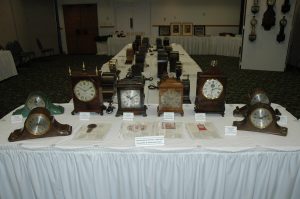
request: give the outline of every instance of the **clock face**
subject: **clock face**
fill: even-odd
[[[81,101],[86,102],[93,100],[96,96],[96,90],[95,86],[92,81],[86,80],[80,80],[75,86],[73,90],[76,98]]]
[[[124,108],[140,108],[141,106],[141,94],[140,90],[122,90],[120,91],[121,107]]]
[[[202,88],[202,92],[203,96],[207,98],[208,99],[215,99],[219,98],[223,91],[223,86],[219,80],[215,79],[207,79]]]
[[[250,102],[251,105],[253,105],[257,103],[261,103],[268,104],[270,103],[268,96],[267,97],[266,93],[262,92],[255,94],[252,98]]]
[[[31,110],[37,107],[45,107],[46,105],[45,101],[41,96],[37,95],[33,95],[29,97],[26,102],[26,106]]]
[[[263,129],[267,127],[272,123],[273,119],[271,112],[268,109],[264,108],[257,108],[253,110],[250,115],[250,120],[251,122],[256,128]]]
[[[50,121],[48,117],[46,115],[42,114],[31,114],[27,119],[25,123],[25,127],[29,133],[33,134],[34,135],[42,135],[46,133],[49,129],[50,127]]]
[[[161,94],[160,101],[160,107],[165,108],[181,108],[182,104],[182,96],[180,91],[175,89],[168,89],[168,90]]]

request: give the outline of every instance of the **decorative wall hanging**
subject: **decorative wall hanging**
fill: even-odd
[[[267,5],[268,7],[265,13],[264,14],[263,18],[262,25],[266,31],[270,30],[272,26],[276,25],[275,24],[276,19],[275,15],[275,11],[274,11],[273,7],[275,4],[276,0],[267,0]]]
[[[253,4],[251,8],[251,12],[254,14],[258,13],[259,11],[259,9],[258,0],[253,0]]]
[[[194,25],[194,35],[197,36],[205,36],[205,26],[203,25]]]
[[[170,26],[168,25],[161,25],[163,26],[159,26],[159,36],[170,36]]]
[[[177,36],[181,35],[181,24],[179,23],[171,23],[171,35],[173,36]]]
[[[251,42],[256,40],[256,30],[255,29],[257,24],[257,20],[256,19],[254,15],[250,22],[251,26],[251,33],[249,35],[249,39]]]
[[[289,0],[285,0],[284,3],[281,8],[282,13],[284,13],[284,14],[290,11],[290,7],[291,7]]]
[[[285,36],[284,29],[287,23],[287,19],[286,21],[285,16],[283,16],[283,17],[280,21],[279,23],[280,27],[280,31],[278,35],[277,36],[277,40],[279,43],[285,40]]]
[[[192,30],[193,24],[191,23],[183,23],[182,26],[183,30],[182,35],[186,35],[189,36],[193,35],[193,28]]]

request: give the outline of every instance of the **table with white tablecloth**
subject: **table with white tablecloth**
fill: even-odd
[[[10,77],[14,76],[18,74],[16,68],[11,52],[6,50],[0,50],[0,72],[1,70],[0,77],[0,81],[1,81]]]
[[[279,109],[283,116],[287,116],[288,122],[288,135],[284,137],[256,132],[238,131],[237,136],[224,136],[224,126],[232,125],[233,120],[241,120],[233,117],[232,112],[236,105],[226,104],[225,118],[219,115],[207,115],[206,121],[214,125],[219,138],[201,139],[193,139],[188,132],[185,125],[194,121],[193,105],[184,105],[185,116],[175,115],[175,123],[183,125],[181,137],[177,138],[165,137],[165,145],[153,147],[135,147],[134,138],[123,138],[120,132],[124,122],[121,117],[105,114],[103,116],[92,114],[89,121],[81,121],[78,115],[72,116],[73,104],[60,104],[66,109],[64,114],[55,116],[57,121],[72,125],[73,129],[72,135],[64,137],[56,137],[21,141],[14,143],[8,143],[7,138],[14,129],[22,127],[23,123],[11,124],[11,113],[0,120],[0,198],[68,198],[72,199],[91,198],[153,199],[168,198],[176,199],[189,198],[262,199],[280,199],[285,198],[298,199],[300,195],[300,123],[280,105],[274,104],[272,106]],[[76,140],[78,129],[82,126],[90,123],[111,123],[111,128],[103,139],[87,141]],[[157,117],[156,110],[157,104],[148,104],[147,117],[136,116],[134,121],[158,123],[162,121],[162,117]]]
[[[242,38],[239,36],[234,37],[224,36],[205,36],[201,37],[193,36],[169,36],[170,42],[173,43],[177,43],[183,46],[183,47],[189,54],[196,55],[219,55],[228,56],[239,57],[240,50],[242,43]],[[116,55],[125,45],[134,41],[134,37],[126,37],[122,38],[114,37],[112,38],[108,38],[107,44],[108,46],[108,55]],[[150,38],[150,42],[155,45],[155,38]]]

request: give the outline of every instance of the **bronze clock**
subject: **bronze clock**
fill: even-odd
[[[62,124],[56,121],[54,117],[50,115],[50,112],[45,108],[41,107],[37,107],[32,110],[25,121],[24,126],[22,129],[18,129],[11,133],[8,139],[11,142],[29,139],[42,138],[47,137],[62,136],[66,136],[71,134],[72,132],[72,128],[70,125]]]
[[[157,109],[158,116],[165,112],[169,112],[180,113],[183,117],[184,113],[182,106],[183,102],[183,85],[181,81],[174,78],[166,78],[165,80],[161,80],[159,87],[159,105]]]
[[[74,109],[71,114],[75,114],[79,112],[94,112],[99,113],[103,116],[103,109],[105,108],[103,105],[103,101],[101,81],[101,71],[98,71],[97,67],[95,73],[86,71],[84,64],[82,70],[83,71],[79,71],[72,73],[71,69],[70,71],[69,71],[71,79],[72,85],[72,91],[73,97]]]
[[[198,72],[197,75],[197,86],[195,104],[195,112],[200,113],[198,112],[209,113],[218,113],[224,116],[225,108],[225,100],[226,86],[227,78],[223,75],[222,74],[219,69],[216,65],[216,61],[213,61],[211,67],[205,72]]]
[[[147,107],[144,104],[145,97],[144,90],[144,83],[142,78],[140,77],[134,77],[132,78],[126,78],[118,81],[117,84],[118,109],[116,116],[120,116],[121,115],[125,112],[132,112],[136,115],[140,115],[147,116],[146,111]]]
[[[286,127],[282,127],[277,124],[277,119],[276,114],[274,110],[269,104],[262,103],[258,103],[248,108],[247,113],[243,121],[235,121],[233,122],[233,126],[237,126],[237,130],[253,131],[267,133],[284,136],[288,135],[287,134],[288,130]]]

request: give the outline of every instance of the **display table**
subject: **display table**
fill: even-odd
[[[185,79],[188,77],[185,75],[189,75],[190,83],[190,98],[193,103],[196,95],[196,91],[197,73],[202,71],[200,67],[189,55],[183,48],[181,45],[173,43],[171,45],[174,51],[179,51],[179,59],[182,63],[183,70],[181,79]],[[152,104],[158,104],[158,90],[151,90],[147,88],[151,84],[157,85],[157,83],[159,80],[157,77],[157,52],[153,52],[151,53],[147,53],[145,61],[145,64],[149,66],[144,68],[143,74],[146,78],[153,77],[153,81],[146,81],[145,88],[144,86],[145,92],[145,103]],[[126,60],[126,49],[132,46],[129,44],[123,46],[122,50],[116,55],[112,59],[118,59],[117,69],[121,71],[120,75],[120,79],[125,78],[129,68],[133,65],[131,64],[125,64]],[[102,66],[101,70],[104,72],[108,72],[109,70],[108,62]],[[116,103],[116,98],[115,101]]]
[[[113,198],[132,199],[149,198],[153,199],[168,198],[178,199],[191,198],[262,199],[278,199],[287,198],[298,199],[300,195],[300,123],[281,106],[273,104],[273,108],[278,108],[282,114],[288,117],[288,135],[284,137],[254,132],[238,131],[238,136],[224,136],[224,126],[232,124],[233,120],[239,120],[231,115],[235,105],[226,105],[225,118],[218,115],[207,115],[206,120],[214,125],[220,138],[210,139],[192,139],[184,127],[181,138],[165,138],[165,145],[154,147],[135,147],[134,138],[123,139],[120,134],[120,130],[123,123],[122,118],[111,115],[92,115],[89,121],[80,121],[78,115],[72,116],[73,104],[62,104],[65,108],[65,114],[54,116],[59,122],[73,125],[73,132],[71,136],[39,139],[8,143],[7,138],[13,130],[22,126],[23,124],[10,124],[11,113],[0,120],[0,198],[68,198],[72,199],[91,198]],[[101,140],[84,141],[74,140],[81,125],[86,125],[90,123],[111,123],[112,125],[106,136]],[[159,122],[163,119],[156,116],[156,105],[150,104],[147,111],[148,117],[136,116],[135,121]],[[193,105],[184,105],[185,117],[176,115],[175,122],[185,124],[194,121]]]
[[[0,77],[0,81],[1,81],[10,77],[14,76],[18,74],[16,68],[11,52],[6,50],[0,50],[0,72],[1,70]]]
[[[177,43],[183,46],[183,47],[189,54],[196,55],[221,55],[226,56],[239,57],[239,54],[242,43],[242,38],[239,36],[234,37],[224,36],[207,36],[203,37],[191,36],[169,36],[171,43]],[[130,37],[121,38],[115,37],[113,38],[108,38],[107,45],[108,43],[108,55],[115,55],[127,44],[133,42],[134,38]],[[155,38],[150,38],[150,42],[155,45]]]

